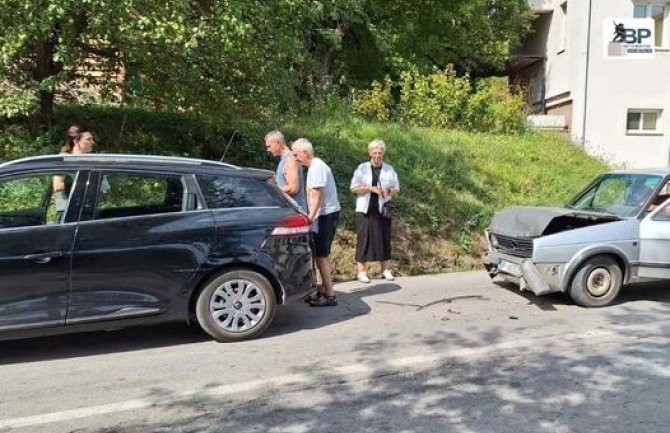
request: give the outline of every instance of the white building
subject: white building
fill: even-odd
[[[537,15],[534,25],[534,32],[517,55],[510,60],[511,78],[527,86],[533,109],[537,114],[564,115],[566,127],[576,142],[582,144],[588,152],[616,165],[633,167],[670,166],[670,0],[528,0]],[[654,59],[611,57],[615,45],[610,45],[615,36],[614,20],[649,17],[655,33],[654,38],[647,38],[648,44],[655,47]]]

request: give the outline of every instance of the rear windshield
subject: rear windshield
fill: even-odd
[[[287,207],[287,202],[262,179],[231,176],[196,175],[207,206],[211,208],[267,207]]]

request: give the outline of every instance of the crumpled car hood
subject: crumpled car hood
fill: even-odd
[[[595,223],[621,220],[617,216],[609,214],[576,210],[567,208],[549,207],[508,207],[496,213],[493,218],[489,228],[489,232],[516,237],[535,237],[543,235],[548,226],[558,218],[567,217],[570,219],[590,220]]]

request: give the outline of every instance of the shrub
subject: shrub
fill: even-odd
[[[525,131],[526,127],[525,117],[526,111],[525,98],[521,92],[511,93],[508,85],[500,79],[479,80],[476,92],[472,95],[467,103],[465,123],[469,131],[508,133],[519,133]]]
[[[391,120],[391,108],[393,104],[391,92],[393,83],[390,77],[386,76],[383,83],[377,81],[373,81],[371,89],[354,92],[352,106],[355,113],[364,117],[383,122]]]
[[[397,83],[386,77],[383,83],[373,82],[371,90],[356,91],[353,102],[354,112],[363,117],[381,122],[394,121],[413,126],[437,127],[486,132],[519,133],[526,129],[525,118],[526,110],[524,94],[519,90],[515,93],[511,92],[506,82],[500,79],[483,79],[477,82],[473,90],[468,76],[457,76],[452,66],[448,66],[444,71],[423,75],[416,70],[409,70],[402,73]],[[400,97],[393,98],[395,87]]]
[[[2,129],[0,133],[0,162],[3,162],[24,157],[48,153],[48,149],[45,145],[45,140],[41,138],[35,139],[26,127],[21,125],[11,125]]]

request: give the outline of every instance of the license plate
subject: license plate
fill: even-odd
[[[520,276],[521,274],[521,269],[520,265],[506,261],[507,260],[500,260],[497,267],[498,271],[513,275],[514,276]]]

